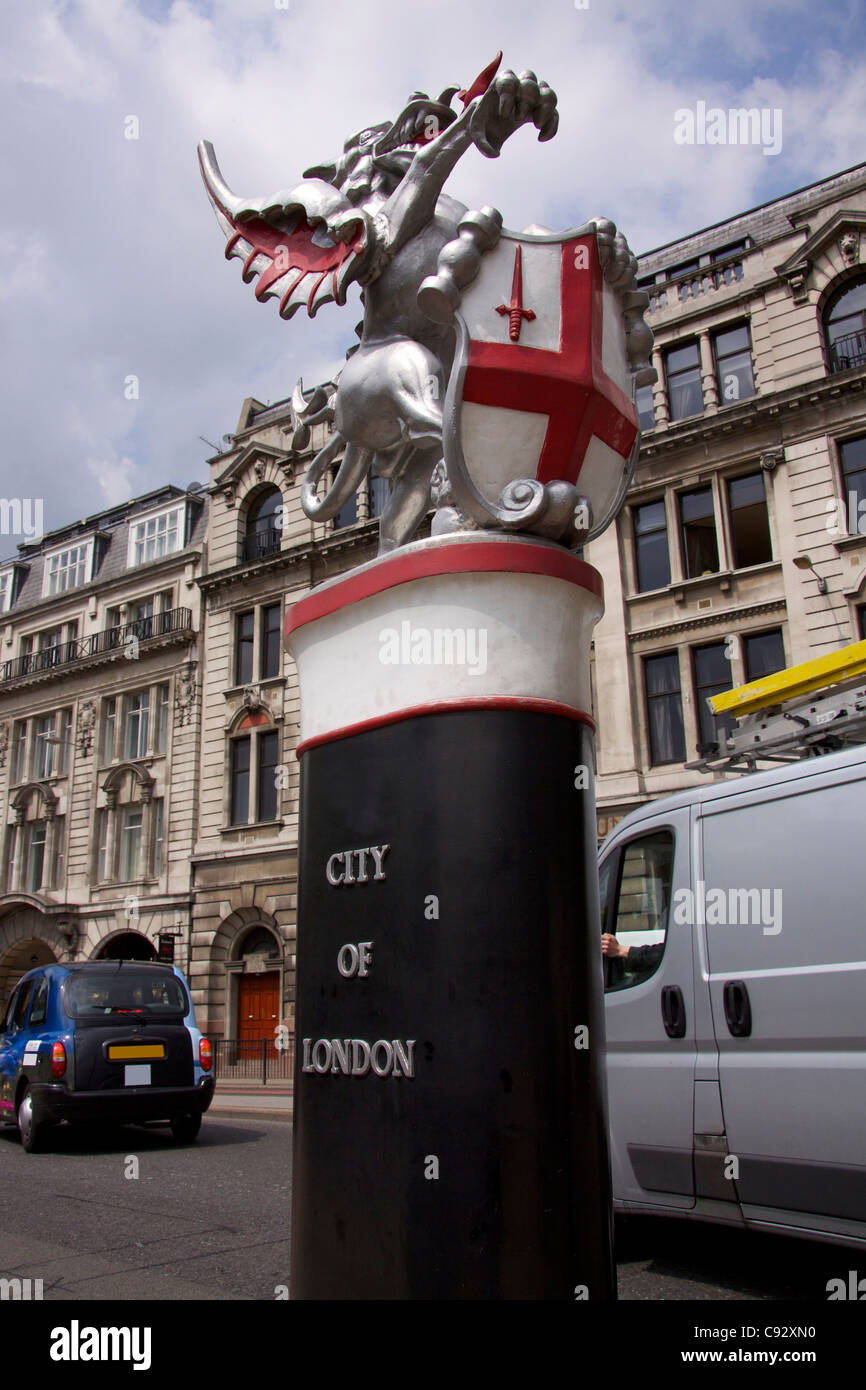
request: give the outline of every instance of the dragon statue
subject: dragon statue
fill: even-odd
[[[311,318],[326,301],[343,304],[351,282],[361,285],[364,314],[359,336],[333,386],[306,393],[299,381],[292,398],[295,452],[308,448],[311,426],[326,421],[331,434],[310,465],[302,488],[302,505],[309,518],[323,521],[335,517],[371,473],[390,482],[389,496],[380,519],[380,552],[387,552],[409,541],[435,499],[441,506],[439,530],[480,524],[455,508],[443,459],[443,403],[455,353],[455,329],[449,309],[436,308],[444,293],[455,304],[461,287],[476,274],[483,253],[498,240],[502,218],[492,207],[473,214],[442,190],[460,157],[473,146],[488,158],[498,157],[505,141],[523,125],[533,123],[540,141],[550,140],[558,129],[557,95],[532,72],[499,71],[501,52],[467,89],[447,88],[435,101],[422,91],[413,94],[395,121],[367,127],[347,140],[340,158],[308,169],[297,187],[251,202],[235,196],[223,181],[211,143],[199,144],[199,161],[206,188],[227,239],[225,256],[243,259],[243,281],[255,284],[256,299],[278,298],[280,315],[288,320],[304,305]],[[633,288],[636,262],[611,222],[593,222],[605,254],[605,274]],[[509,529],[531,529],[529,508],[518,514]],[[631,349],[646,363],[646,342],[637,331]],[[320,499],[318,489],[340,459],[335,478]]]

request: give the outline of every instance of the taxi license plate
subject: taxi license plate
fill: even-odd
[[[109,1044],[108,1049],[108,1059],[112,1061],[140,1061],[165,1059],[165,1047],[163,1043],[157,1044]]]

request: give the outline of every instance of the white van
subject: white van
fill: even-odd
[[[708,1219],[855,1244],[866,1243],[866,750],[863,746],[692,790],[642,807],[621,821],[600,849],[602,933],[612,933],[627,956],[606,960],[606,1022],[613,1187],[616,1210]]]

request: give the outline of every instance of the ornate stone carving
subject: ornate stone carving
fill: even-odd
[[[178,673],[175,690],[175,722],[177,727],[182,727],[191,723],[196,691],[195,662],[189,661]]]
[[[839,252],[846,266],[853,266],[859,263],[860,257],[860,233],[852,229],[848,229],[841,236],[838,243]]]
[[[75,742],[81,757],[87,756],[91,750],[93,741],[96,719],[96,706],[93,700],[85,700],[79,705]]]

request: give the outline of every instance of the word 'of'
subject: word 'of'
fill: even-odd
[[[383,881],[386,876],[382,866],[384,858],[390,848],[388,844],[338,852],[331,855],[326,863],[326,877],[329,884],[336,886],[366,883],[370,880],[367,871],[367,855],[372,856],[375,870],[371,881]],[[357,874],[353,871],[357,866]],[[342,868],[338,871],[340,864]]]
[[[302,1043],[303,1049],[302,1072],[326,1073],[362,1076],[371,1071],[378,1077],[415,1077],[415,1052],[416,1040],[378,1040],[371,1044],[361,1039],[317,1039],[305,1038]]]

